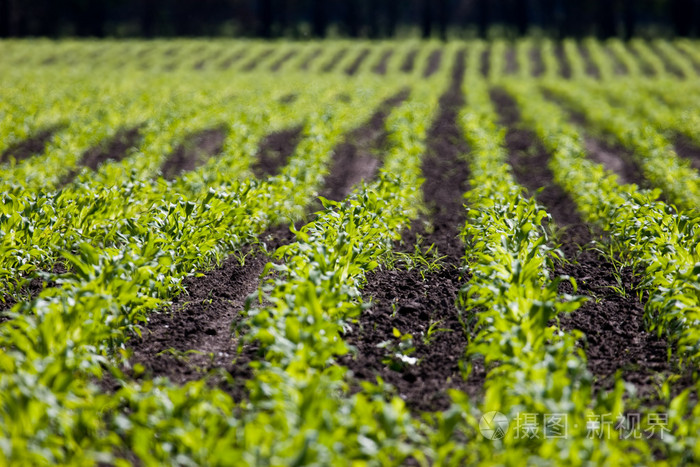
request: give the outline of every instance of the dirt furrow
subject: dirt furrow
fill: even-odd
[[[685,135],[680,134],[676,136],[674,144],[675,151],[680,157],[689,161],[691,165],[695,170],[700,171],[700,146],[694,143]]]
[[[368,49],[363,49],[358,55],[351,65],[344,71],[348,76],[352,76],[356,74],[362,64],[370,54],[372,52]]]
[[[405,73],[409,73],[413,71],[415,64],[415,60],[418,54],[418,50],[413,49],[406,56],[401,66],[401,71]]]
[[[471,311],[458,312],[456,302],[460,286],[467,281],[467,274],[462,267],[463,246],[457,235],[465,217],[462,200],[468,178],[467,163],[459,159],[468,152],[456,120],[458,111],[465,102],[460,87],[464,71],[464,52],[460,52],[453,73],[453,84],[441,98],[438,115],[429,131],[423,169],[426,180],[423,186],[424,197],[431,209],[430,219],[421,219],[413,229],[404,233],[402,244],[395,247],[398,252],[414,253],[416,248],[422,249],[425,262],[418,264],[399,261],[394,269],[379,269],[369,274],[363,292],[363,300],[372,304],[360,317],[359,324],[345,338],[357,351],[342,358],[341,362],[351,370],[356,379],[375,382],[377,377],[392,385],[413,411],[432,411],[446,409],[451,402],[445,391],[451,388],[460,389],[477,398],[481,392],[485,375],[484,367],[477,362],[469,378],[463,378],[463,362],[471,321],[474,315]],[[396,337],[395,328],[403,337]]]
[[[226,132],[225,128],[213,128],[189,135],[181,145],[177,147],[162,165],[161,170],[163,177],[167,180],[173,180],[185,172],[191,171],[204,164],[209,157],[219,154],[222,150],[226,136]]]
[[[388,62],[394,53],[394,50],[388,50],[384,52],[380,58],[379,62],[374,66],[372,71],[376,74],[385,75],[387,71]]]
[[[480,72],[483,78],[488,78],[490,70],[491,64],[491,50],[492,48],[490,44],[483,49],[480,59]]]
[[[541,49],[541,45],[535,43],[530,50],[529,54],[531,62],[531,73],[533,77],[538,77],[542,75],[545,71],[544,67],[544,63],[542,57]]]
[[[332,72],[336,66],[348,53],[348,49],[341,49],[324,65],[321,71],[325,73]]]
[[[269,134],[261,141],[252,168],[253,174],[258,178],[276,175],[282,167],[286,164],[289,157],[293,154],[300,139],[303,127],[298,126]]]
[[[314,61],[322,54],[323,50],[322,48],[319,48],[314,50],[306,57],[301,65],[301,69],[304,70],[308,70],[313,62]]]
[[[374,153],[382,149],[386,144],[386,136],[385,121],[391,110],[408,97],[409,91],[403,90],[382,103],[368,121],[348,134],[343,142],[335,148],[333,160],[329,174],[326,178],[324,187],[320,195],[330,200],[339,201],[345,198],[357,184],[364,180],[368,181],[374,178],[381,163]]]
[[[65,125],[54,125],[40,130],[26,140],[20,141],[10,146],[0,154],[0,163],[8,162],[12,158],[18,162],[29,158],[35,155],[41,154],[56,133],[65,127]]]
[[[591,57],[590,52],[584,44],[580,43],[578,45],[578,50],[584,61],[586,74],[591,77],[596,79],[600,79],[600,71],[598,67],[594,62]]]
[[[272,72],[276,72],[288,61],[296,55],[297,55],[298,51],[294,50],[292,50],[277,60],[271,65],[270,70]]]
[[[253,58],[242,67],[241,71],[248,72],[253,71],[257,67],[258,63],[262,61],[268,57],[273,53],[275,49],[268,49],[263,51]]]
[[[519,67],[517,61],[516,50],[514,46],[510,45],[506,50],[505,55],[505,69],[504,71],[506,75],[513,75],[518,73]]]
[[[220,68],[224,70],[228,69],[235,63],[242,59],[247,55],[248,51],[247,49],[244,49],[236,52],[226,59],[221,63]]]
[[[427,78],[435,74],[439,70],[442,58],[442,50],[438,49],[432,52],[428,57],[426,67],[423,74],[423,78]]]
[[[581,343],[586,352],[588,369],[594,376],[594,387],[598,390],[607,390],[613,387],[616,372],[621,371],[623,379],[635,386],[639,394],[644,397],[652,395],[656,386],[654,374],[668,375],[674,372],[667,360],[667,342],[646,331],[643,319],[643,306],[633,289],[636,283],[629,269],[618,268],[597,251],[586,246],[592,238],[589,230],[581,221],[571,198],[555,183],[547,164],[549,156],[532,132],[519,128],[520,122],[519,111],[514,100],[501,89],[492,91],[492,98],[507,131],[506,140],[515,177],[548,210],[559,228],[565,229],[564,235],[560,235],[561,247],[571,262],[557,262],[553,271],[554,275],[567,275],[575,279],[578,286],[577,293],[590,298],[577,311],[559,317],[561,328],[566,331],[579,330],[586,336]],[[561,284],[560,292],[574,293],[571,284]],[[535,192],[544,185],[544,190]]]
[[[130,128],[124,128],[120,130],[111,138],[90,149],[84,153],[78,165],[89,169],[95,172],[104,162],[111,161],[119,162],[123,160],[130,154],[130,150],[139,146],[142,139],[139,127],[134,127]],[[79,170],[74,169],[64,176],[57,186],[62,187],[72,182]]]
[[[571,77],[572,72],[570,63],[563,46],[560,42],[554,48],[555,55],[559,64],[559,75],[563,78],[569,80]]]
[[[625,75],[629,74],[629,70],[625,64],[619,59],[614,51],[609,47],[604,47],[604,50],[608,56],[613,65],[613,69],[615,74],[619,76],[621,75]]]

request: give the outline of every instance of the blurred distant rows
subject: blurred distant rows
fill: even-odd
[[[29,36],[62,37],[70,36],[109,37],[233,36],[238,37],[288,38],[351,37],[378,38],[397,37],[430,37],[446,39],[456,37],[514,37],[526,35],[544,35],[552,37],[643,37],[700,36],[700,0],[111,0],[0,0],[0,37],[25,37]]]

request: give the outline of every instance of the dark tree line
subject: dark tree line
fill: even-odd
[[[485,38],[496,27],[504,34],[523,35],[536,29],[555,37],[595,35],[599,37],[628,36],[651,33],[690,36],[700,35],[700,0],[129,0],[0,0],[0,37],[44,36],[49,37],[67,36],[209,36],[228,35],[258,37],[324,37],[328,35],[375,38],[390,37],[411,28],[425,37],[446,37],[453,31],[471,31]]]

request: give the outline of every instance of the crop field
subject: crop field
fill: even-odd
[[[236,40],[80,41],[8,40],[0,42],[0,411],[0,465],[492,465],[699,465],[700,461],[700,135],[700,43],[689,40],[522,40],[514,41],[374,41],[273,42]]]

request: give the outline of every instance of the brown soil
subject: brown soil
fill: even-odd
[[[415,64],[415,60],[418,54],[418,50],[411,50],[406,56],[404,61],[401,66],[401,71],[405,73],[409,73],[413,71]]]
[[[264,266],[270,259],[264,251],[274,252],[281,245],[290,243],[294,237],[287,227],[280,227],[260,236],[262,244],[246,248],[240,255],[245,257],[243,264],[234,256],[224,261],[222,265],[200,277],[191,277],[184,280],[185,292],[174,299],[171,310],[151,313],[140,338],[134,336],[127,344],[132,352],[131,365],[140,364],[146,369],[142,377],[149,378],[166,376],[175,383],[183,383],[209,376],[211,383],[219,385],[237,400],[246,398],[244,382],[253,376],[249,363],[260,358],[256,345],[241,345],[240,336],[235,335],[236,324],[242,324],[244,319],[241,313],[244,308],[247,297],[257,290]],[[106,387],[106,390],[116,391],[117,387]]]
[[[700,146],[693,143],[686,135],[677,135],[674,146],[676,152],[680,157],[689,161],[691,165],[695,170],[700,171]]]
[[[533,46],[529,53],[531,62],[531,72],[533,77],[537,77],[541,76],[544,72],[544,64],[542,58],[540,45],[533,45]]]
[[[18,303],[21,302],[36,299],[45,288],[54,287],[57,285],[54,281],[47,281],[40,277],[35,277],[30,279],[26,276],[27,281],[17,292],[11,295],[3,295],[0,301],[0,311],[9,310]],[[60,263],[56,263],[51,270],[51,274],[65,274],[67,270],[64,265]],[[7,321],[7,317],[0,315],[0,323]]]
[[[316,59],[322,54],[323,50],[324,49],[318,48],[309,53],[307,57],[306,57],[301,65],[301,69],[304,70],[308,70],[311,65],[315,59]]]
[[[0,163],[8,162],[12,158],[18,162],[30,158],[31,156],[43,153],[47,145],[55,134],[66,126],[63,125],[56,125],[40,130],[29,138],[25,140],[15,143],[3,151],[0,155]]]
[[[394,53],[394,50],[386,50],[382,55],[378,63],[374,66],[372,70],[375,74],[384,75],[386,74],[389,60]]]
[[[566,79],[570,79],[572,72],[570,63],[568,58],[566,55],[563,45],[560,43],[555,46],[554,51],[559,64],[559,73],[562,78]]]
[[[332,71],[336,66],[345,56],[348,52],[348,49],[341,49],[324,65],[321,71],[327,73]]]
[[[476,398],[480,395],[485,377],[484,365],[476,362],[469,378],[465,380],[460,369],[474,316],[472,311],[459,312],[455,302],[460,288],[468,279],[468,273],[462,268],[464,248],[458,236],[460,226],[465,222],[465,212],[462,206],[462,195],[467,188],[468,173],[467,163],[460,158],[468,151],[456,120],[459,109],[464,103],[461,87],[464,71],[464,51],[458,54],[451,86],[441,99],[438,115],[428,133],[427,148],[423,165],[424,183],[423,196],[431,211],[427,219],[419,219],[414,228],[404,232],[402,244],[397,244],[396,250],[414,254],[416,246],[425,251],[433,244],[433,252],[440,256],[439,267],[432,269],[410,268],[404,265],[394,270],[377,270],[367,276],[367,283],[363,289],[363,300],[373,305],[360,316],[359,327],[347,335],[346,339],[357,350],[340,361],[351,369],[356,379],[374,382],[378,376],[393,386],[411,409],[418,411],[433,411],[446,409],[450,402],[445,390],[456,387]],[[393,334],[394,327],[404,334],[411,334],[414,351],[406,356],[417,359],[414,364],[403,362],[397,355],[400,339]],[[428,338],[429,327],[440,330]],[[430,221],[431,227],[427,228],[426,221]]]
[[[351,65],[345,70],[345,73],[350,76],[355,75],[362,64],[370,54],[372,52],[368,49],[363,49],[358,55]]]
[[[480,73],[484,78],[488,78],[490,70],[491,64],[491,50],[492,48],[489,44],[482,52],[480,59]]]
[[[276,49],[268,49],[263,51],[255,57],[249,61],[242,67],[241,71],[248,72],[253,71],[257,67],[258,63],[270,56],[274,51]]]
[[[110,160],[117,162],[124,160],[129,154],[131,149],[139,146],[142,139],[138,126],[132,128],[119,130],[113,137],[102,142],[97,146],[90,149],[84,153],[78,165],[82,167],[86,167],[95,172],[100,165]],[[62,187],[72,182],[79,170],[72,170],[62,178],[58,185]]]
[[[684,56],[684,58],[690,62],[698,75],[700,75],[700,62],[693,57],[685,48],[681,47],[676,44],[673,44],[678,52],[682,55]],[[692,77],[688,77],[689,79]]]
[[[321,192],[321,196],[330,200],[339,201],[345,198],[357,184],[364,180],[371,180],[376,174],[381,162],[373,153],[386,146],[386,136],[385,121],[391,110],[408,97],[408,90],[404,90],[383,102],[367,123],[349,133],[343,142],[335,148],[333,162],[329,174],[326,179],[324,188]]]
[[[298,51],[294,50],[292,50],[277,60],[271,65],[270,70],[272,72],[277,72],[284,64],[285,63],[296,55],[297,55]]]
[[[616,53],[612,49],[608,47],[604,47],[605,52],[607,53],[613,65],[613,70],[616,75],[625,75],[629,73],[627,66],[618,58]]]
[[[567,275],[575,279],[579,288],[577,293],[590,299],[575,312],[559,317],[563,331],[580,330],[586,335],[582,343],[586,352],[588,368],[595,378],[594,388],[603,390],[612,389],[616,372],[621,371],[624,380],[635,385],[642,397],[652,395],[655,387],[654,372],[665,376],[674,372],[667,360],[667,343],[646,331],[643,320],[643,306],[633,290],[637,282],[628,269],[617,271],[608,260],[586,245],[592,238],[590,231],[580,220],[575,205],[568,195],[554,183],[552,175],[547,166],[549,156],[531,132],[516,128],[520,120],[516,102],[501,89],[492,91],[492,98],[508,130],[506,140],[516,179],[545,206],[559,227],[567,230],[561,238],[562,249],[571,262],[556,262],[554,275]],[[561,284],[560,292],[574,293],[570,284]],[[538,193],[534,191],[543,186],[547,188]]]
[[[173,180],[185,172],[191,171],[204,164],[209,157],[218,154],[222,151],[227,132],[225,128],[220,127],[201,131],[188,136],[185,140],[168,158],[161,167],[161,171],[165,179],[169,180]]]
[[[510,75],[517,74],[519,70],[519,67],[517,61],[516,54],[516,50],[514,46],[510,46],[506,49],[505,56],[505,71],[504,69],[506,75]]]
[[[648,44],[652,50],[659,58],[662,62],[666,71],[671,74],[681,79],[685,79],[686,77],[682,70],[670,61],[668,57],[659,47],[652,43]]]
[[[432,52],[429,56],[427,60],[427,64],[423,74],[424,78],[428,78],[438,71],[441,63],[442,57],[442,50],[438,49]]]
[[[598,66],[593,62],[588,49],[584,44],[578,43],[578,49],[585,63],[585,70],[587,75],[596,79],[600,79],[600,72]]]
[[[625,149],[618,145],[610,145],[603,141],[586,135],[585,142],[587,156],[592,160],[601,164],[609,170],[613,171],[617,175],[619,183],[624,184],[629,184],[634,183],[641,187],[646,186],[646,182],[640,168],[629,153]]]
[[[238,51],[233,54],[228,58],[221,63],[220,68],[225,70],[230,68],[233,64],[245,57],[248,51],[247,49],[243,49]]]
[[[279,171],[286,163],[288,159],[293,153],[301,137],[303,127],[299,126],[270,134],[261,141],[252,169],[255,176],[259,178],[276,175]]]
[[[626,48],[627,50],[634,58],[640,65],[640,69],[643,75],[648,77],[652,77],[656,76],[656,72],[650,64],[645,60],[642,57],[636,49],[632,47],[628,44]]]

